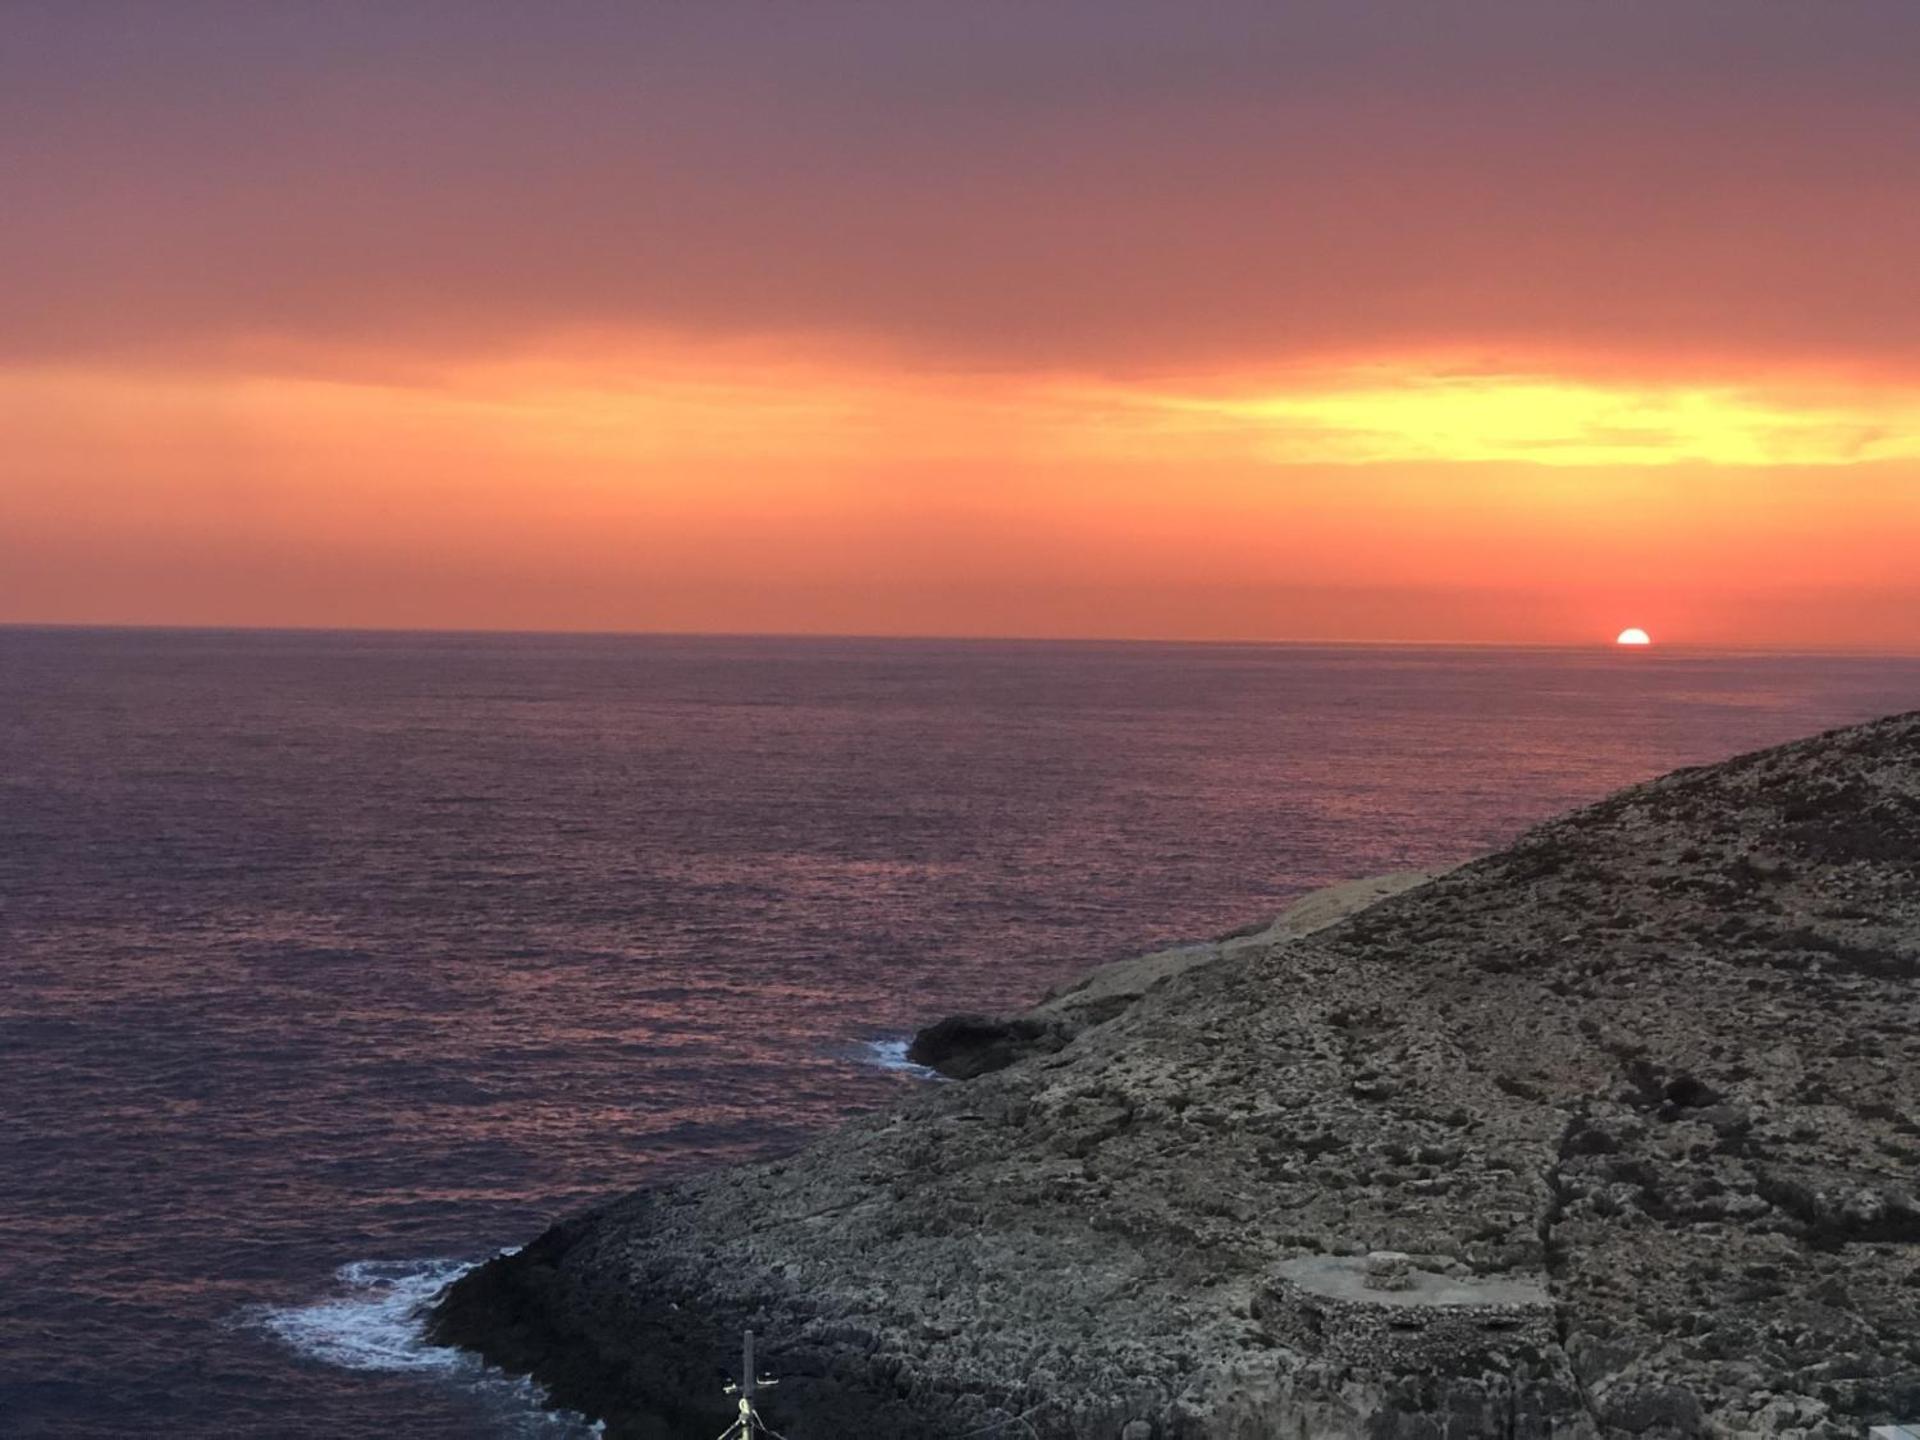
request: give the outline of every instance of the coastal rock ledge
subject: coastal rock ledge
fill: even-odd
[[[1247,934],[1100,1007],[999,1070],[917,1091],[885,1114],[856,1120],[793,1156],[637,1193],[571,1219],[453,1285],[432,1317],[437,1335],[541,1380],[556,1401],[605,1419],[611,1436],[714,1436],[732,1419],[715,1380],[749,1326],[780,1386],[768,1418],[790,1438],[1225,1440],[1229,1437],[1861,1437],[1869,1426],[1920,1417],[1920,716],[1907,714],[1650,782],[1532,831],[1511,847],[1307,934]]]

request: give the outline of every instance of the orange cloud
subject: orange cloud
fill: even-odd
[[[656,341],[588,344],[372,384],[265,375],[44,369],[0,373],[0,429],[15,477],[0,495],[0,614],[32,620],[1257,637],[1576,639],[1636,620],[1669,639],[1763,642],[1819,633],[1828,643],[1893,644],[1915,618],[1910,556],[1920,548],[1919,406],[1902,390],[1788,386],[1763,376],[1711,390],[1525,374],[1447,378],[1408,361],[1323,369],[1276,390],[1271,373],[1174,391],[1071,376],[903,372],[851,354],[808,356],[794,348],[694,347]]]

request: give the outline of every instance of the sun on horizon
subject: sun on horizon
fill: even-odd
[[[1638,627],[1630,627],[1621,631],[1616,638],[1616,644],[1620,646],[1647,646],[1651,644],[1651,638],[1647,631]]]

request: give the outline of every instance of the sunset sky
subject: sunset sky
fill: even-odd
[[[1920,9],[1910,0],[1347,0],[1234,3],[257,3],[9,1],[0,79],[0,621],[1217,638],[1601,642],[1631,623],[1667,642],[1920,649]]]

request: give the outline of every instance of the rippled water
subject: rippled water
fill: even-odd
[[[1323,881],[1468,858],[1543,816],[1649,774],[1920,702],[1920,662],[1591,652],[0,630],[0,1434],[408,1436],[562,1433],[517,1386],[420,1344],[412,1310],[458,1266],[533,1234],[553,1213],[638,1181],[775,1147],[912,1085],[896,1043],[917,1021],[954,1009],[1012,1005],[1104,957],[1230,928]]]

